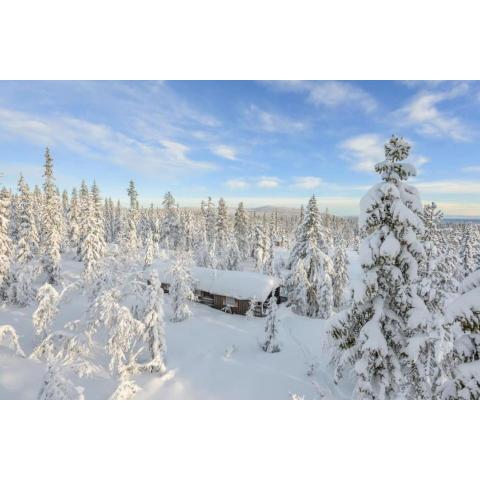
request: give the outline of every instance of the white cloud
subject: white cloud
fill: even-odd
[[[9,139],[20,139],[39,146],[62,147],[74,153],[86,156],[92,159],[105,161],[131,169],[150,174],[160,174],[176,172],[180,170],[211,170],[215,168],[213,164],[191,160],[187,155],[189,149],[186,145],[166,139],[161,139],[155,142],[146,143],[102,124],[90,122],[69,116],[47,116],[0,108],[0,134]]]
[[[257,181],[257,186],[261,188],[277,188],[280,184],[280,180],[276,177],[262,177]]]
[[[324,106],[332,108],[336,107],[345,106],[354,109],[360,108],[366,112],[371,112],[377,108],[377,103],[373,97],[360,88],[350,83],[342,81],[281,81],[279,82],[269,82],[276,88],[283,91],[297,92],[307,94],[307,100],[311,103],[317,106]]]
[[[295,188],[303,189],[307,189],[311,190],[317,188],[322,185],[323,182],[322,182],[321,178],[312,176],[305,176],[303,177],[296,177],[294,178],[294,182],[292,186]]]
[[[463,167],[462,170],[463,172],[472,173],[476,173],[480,172],[480,165],[473,165],[475,166],[471,166]]]
[[[394,116],[399,120],[400,125],[411,126],[415,127],[418,132],[425,135],[430,136],[451,138],[458,141],[466,141],[470,139],[471,133],[469,129],[460,119],[439,110],[437,105],[444,101],[454,98],[465,93],[468,89],[468,85],[461,84],[448,91],[434,92],[422,92],[414,97],[409,103],[394,113]]]
[[[266,132],[273,133],[290,133],[302,131],[308,129],[308,124],[303,122],[297,121],[289,118],[285,116],[263,110],[252,104],[247,111],[247,117],[251,120],[253,120],[253,126]]]
[[[211,148],[212,152],[216,155],[223,158],[230,160],[236,160],[237,156],[237,154],[234,148],[226,145],[216,145]]]
[[[353,169],[358,171],[373,172],[375,164],[384,159],[384,143],[379,135],[373,134],[363,134],[348,139],[341,143],[340,148],[345,152],[351,163]]]
[[[427,193],[450,194],[473,194],[480,195],[480,181],[451,180],[445,180],[443,181],[421,182],[415,182],[415,186],[419,189],[421,194],[424,192]]]
[[[240,189],[247,188],[249,184],[244,180],[240,179],[232,179],[225,182],[225,184],[228,188],[235,189]]]

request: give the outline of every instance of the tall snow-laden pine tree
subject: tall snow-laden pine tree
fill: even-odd
[[[280,351],[280,346],[278,336],[279,335],[278,328],[278,322],[277,311],[278,307],[276,298],[273,294],[268,301],[267,314],[265,324],[265,340],[262,346],[263,350],[268,353],[275,353]]]
[[[100,200],[98,190],[95,184],[91,192],[89,192],[83,200],[84,204],[84,212],[85,216],[84,221],[80,252],[80,257],[84,264],[84,278],[88,281],[92,280],[98,261],[104,256],[105,250],[105,246],[103,220],[100,212],[98,212]]]
[[[447,258],[447,250],[441,230],[443,214],[433,202],[424,206],[421,217],[424,223],[424,232],[421,238],[426,253],[419,263],[418,274],[418,294],[423,300],[432,317],[432,321],[428,323],[426,347],[421,355],[424,365],[423,372],[430,397],[437,398],[440,389],[451,369],[452,361],[452,336],[451,327],[444,317],[447,298],[452,289],[452,282],[455,282],[454,273]]]
[[[206,235],[207,245],[210,251],[214,251],[215,247],[216,222],[216,214],[214,205],[212,201],[211,197],[208,197],[208,201],[206,205],[204,210]]]
[[[216,220],[216,229],[215,252],[215,257],[217,264],[220,269],[224,269],[226,268],[229,245],[228,213],[226,204],[223,198],[219,199]]]
[[[129,257],[137,254],[140,244],[137,233],[137,227],[139,212],[138,194],[136,190],[135,184],[132,179],[129,184],[129,188],[127,190],[130,200],[130,206],[127,217],[127,224],[125,230],[122,247],[124,251],[122,253]]]
[[[386,399],[402,396],[409,398],[425,398],[428,394],[425,384],[422,356],[427,348],[429,324],[431,317],[421,298],[417,295],[416,288],[418,262],[425,253],[418,236],[423,234],[423,223],[418,214],[422,208],[418,191],[404,180],[416,173],[414,166],[403,162],[408,156],[411,147],[404,139],[393,136],[385,146],[385,160],[374,167],[384,180],[371,188],[361,201],[360,226],[366,234],[360,247],[360,257],[363,273],[362,281],[354,287],[354,299],[352,307],[338,314],[333,318],[329,331],[337,351],[334,356],[337,380],[341,377],[342,371],[347,365],[353,366],[356,379],[355,393],[359,398]]]
[[[0,297],[6,298],[8,286],[8,281],[10,270],[11,253],[12,245],[8,232],[10,197],[9,193],[4,187],[0,193]]]
[[[306,274],[307,282],[303,282],[301,286],[307,288],[306,295],[307,306],[303,314],[313,317],[326,319],[331,315],[333,306],[333,296],[332,283],[333,265],[330,259],[322,249],[325,245],[321,229],[320,216],[315,196],[312,196],[305,211],[303,221],[298,233],[296,243],[292,250],[290,261],[292,269],[291,278],[287,280],[290,301],[295,305],[303,303],[294,296],[299,292],[301,300],[303,294],[296,287],[294,277],[298,275],[296,264],[301,260]],[[303,309],[297,307],[299,314]]]
[[[168,276],[170,279],[169,293],[171,298],[172,310],[171,322],[178,322],[183,321],[191,317],[191,311],[187,302],[195,300],[194,287],[194,283],[190,271],[186,265],[185,261],[179,256],[172,264],[168,272]]]
[[[47,276],[47,281],[52,284],[56,284],[60,276],[60,251],[62,240],[61,236],[62,232],[62,212],[60,200],[54,181],[53,170],[53,160],[47,147],[45,153],[44,176],[44,201],[42,214],[41,241],[43,269]]]
[[[237,245],[240,255],[242,260],[245,260],[249,255],[250,249],[249,238],[248,216],[244,207],[243,202],[240,202],[234,216],[234,232]]]
[[[167,192],[164,197],[162,204],[164,211],[164,215],[161,227],[161,235],[163,247],[167,249],[177,249],[180,242],[180,225],[178,211],[173,195],[169,192]]]

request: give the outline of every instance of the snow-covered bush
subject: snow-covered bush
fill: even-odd
[[[57,306],[58,304],[59,295],[55,288],[50,283],[46,283],[41,287],[39,289],[37,295],[38,306],[33,315],[32,319],[35,332],[37,336],[43,339],[47,336],[58,310]]]

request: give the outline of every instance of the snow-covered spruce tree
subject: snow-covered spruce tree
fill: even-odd
[[[237,244],[236,240],[233,238],[231,238],[229,244],[227,255],[225,259],[225,268],[228,270],[238,270],[239,264],[241,257]]]
[[[333,294],[333,304],[336,309],[340,309],[344,306],[345,298],[345,290],[348,280],[348,261],[345,247],[341,242],[336,248],[333,263],[333,274],[332,278]]]
[[[320,214],[315,196],[313,195],[309,201],[305,210],[304,211],[302,205],[301,222],[297,229],[295,242],[292,248],[288,264],[288,268],[291,268],[300,259],[308,258],[310,246],[314,245],[321,250],[326,252],[325,239],[322,229],[321,219]]]
[[[257,306],[258,301],[256,297],[255,296],[250,300],[249,305],[249,307],[246,313],[245,312],[246,317],[251,318],[255,317],[255,314]]]
[[[104,224],[101,209],[101,202],[98,189],[94,183],[91,191],[83,201],[85,205],[85,214],[80,252],[80,257],[84,264],[84,277],[86,281],[91,281],[95,272],[96,267],[99,260],[104,257],[106,245],[105,243]]]
[[[47,366],[47,371],[43,379],[43,383],[40,391],[38,397],[39,400],[84,400],[84,392],[83,387],[75,386],[71,380],[68,377],[66,369],[60,364],[56,363],[52,363]]]
[[[68,215],[68,237],[70,246],[76,251],[79,251],[80,247],[80,238],[81,234],[80,223],[80,208],[78,196],[76,188],[73,188],[71,196],[71,200]]]
[[[442,399],[480,399],[480,269],[466,277],[461,286],[461,293],[447,308],[446,317],[451,324],[454,334],[454,342],[453,351],[454,367],[451,377],[442,387]]]
[[[333,267],[332,262],[322,249],[325,245],[323,236],[321,232],[320,216],[315,196],[312,196],[307,206],[301,228],[297,237],[297,241],[292,250],[290,261],[292,268],[291,277],[296,275],[296,264],[302,260],[308,282],[302,282],[301,286],[307,288],[306,295],[307,306],[304,314],[311,317],[327,319],[331,314],[333,306],[333,296],[332,281]],[[299,303],[296,298],[296,287],[294,279],[290,278],[286,281],[289,288],[289,297],[294,305]]]
[[[109,369],[112,374],[123,378],[139,371],[139,367],[137,363],[137,357],[140,351],[139,342],[144,333],[144,324],[133,317],[129,309],[124,306],[115,306],[114,311],[114,317],[109,328],[109,337],[106,346],[106,350],[110,357]]]
[[[53,169],[53,160],[47,147],[45,153],[44,176],[44,202],[42,211],[41,234],[42,265],[47,277],[47,281],[52,284],[56,284],[60,276],[60,251],[62,240],[61,236],[63,223],[62,218],[62,210],[59,196],[54,182]]]
[[[223,198],[219,198],[216,220],[216,225],[215,256],[219,269],[225,269],[227,262],[226,258],[228,254],[229,244],[228,214],[227,206]]]
[[[432,321],[428,323],[427,330],[428,339],[423,352],[427,381],[430,392],[430,397],[437,398],[440,389],[452,367],[452,335],[450,323],[445,321],[445,307],[448,294],[453,291],[452,282],[456,282],[450,262],[446,260],[447,250],[441,230],[443,214],[433,202],[424,206],[421,217],[424,223],[424,234],[420,237],[424,247],[425,255],[419,262],[418,275],[418,294],[423,300],[432,317]]]
[[[215,247],[216,222],[216,214],[214,205],[212,201],[211,197],[208,197],[208,201],[204,209],[205,221],[205,225],[207,245],[210,251],[214,251]]]
[[[156,252],[152,233],[150,232],[147,237],[145,249],[144,260],[144,268],[146,268],[152,265],[153,261],[154,261]]]
[[[58,311],[57,307],[58,303],[59,295],[55,288],[50,283],[46,283],[41,287],[39,289],[37,294],[38,308],[34,311],[32,319],[35,332],[39,338],[44,339],[48,334],[54,319]]]
[[[161,239],[163,247],[167,249],[177,249],[180,242],[180,229],[178,211],[174,197],[169,191],[164,196],[162,203],[164,211],[164,215],[161,227]]]
[[[354,298],[352,307],[334,316],[328,331],[338,352],[333,356],[336,366],[336,379],[341,378],[343,369],[348,365],[353,365],[356,378],[355,394],[360,398],[389,399],[404,396],[408,398],[425,398],[428,394],[423,361],[428,339],[428,323],[431,317],[421,298],[417,295],[416,288],[418,261],[425,252],[417,236],[423,234],[423,223],[418,214],[422,208],[417,189],[404,181],[416,173],[414,166],[403,162],[408,156],[411,147],[404,139],[393,136],[385,146],[385,160],[374,167],[384,180],[370,189],[361,201],[361,214],[358,222],[366,235],[360,247],[360,257],[363,273],[362,281],[354,289]]]
[[[139,209],[138,194],[136,190],[135,184],[132,179],[129,184],[129,188],[127,190],[130,200],[130,207],[128,211],[127,218],[122,245],[123,253],[127,256],[135,256],[137,253],[140,246],[140,241],[138,237],[137,229],[139,214]]]
[[[153,271],[149,276],[144,294],[145,300],[145,305],[143,322],[145,326],[144,337],[149,349],[151,360],[146,364],[141,367],[150,372],[158,372],[163,373],[166,371],[165,362],[166,346],[163,303],[163,292],[157,271]]]
[[[480,240],[476,226],[470,223],[463,226],[460,255],[464,276],[468,276],[480,267],[478,263],[480,258]]]
[[[255,260],[255,266],[257,271],[262,272],[264,271],[264,267],[268,256],[268,240],[263,227],[261,224],[257,224],[254,231],[253,248],[253,256]]]
[[[0,193],[0,298],[5,299],[7,294],[9,273],[10,273],[10,263],[12,246],[8,231],[9,216],[10,196],[9,192],[4,187]]]
[[[234,216],[234,233],[238,249],[242,260],[245,260],[249,255],[250,249],[249,238],[248,216],[244,207],[243,202],[240,202]]]
[[[302,315],[307,315],[308,303],[307,293],[309,289],[309,282],[303,260],[299,259],[295,264],[287,280],[288,298],[289,305],[291,305],[295,313]]]
[[[278,309],[276,296],[272,295],[269,299],[268,303],[267,312],[265,323],[265,340],[262,346],[263,350],[268,353],[275,353],[280,351],[280,347],[278,337],[278,324],[277,309]]]
[[[191,317],[191,311],[188,305],[188,301],[192,301],[195,299],[194,288],[194,282],[190,272],[183,258],[177,257],[168,270],[168,276],[170,280],[169,293],[171,298],[172,312],[172,317],[169,319],[173,322],[178,322],[183,321]]]
[[[35,221],[33,205],[32,204],[32,197],[29,188],[22,175],[18,182],[19,200],[17,204],[18,239],[15,252],[15,261],[20,264],[25,264],[31,261],[37,252],[39,239]]]

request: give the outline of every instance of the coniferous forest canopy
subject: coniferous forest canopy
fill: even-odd
[[[45,149],[42,185],[32,185],[20,174],[16,191],[3,187],[0,193],[0,362],[11,377],[1,377],[0,397],[49,399],[214,398],[273,398],[312,399],[337,398],[390,399],[480,399],[480,229],[478,223],[445,221],[436,203],[422,204],[420,191],[408,181],[417,174],[409,160],[411,145],[401,137],[393,136],[384,145],[384,160],[374,166],[379,179],[360,200],[358,219],[330,214],[313,195],[301,209],[252,209],[207,197],[195,208],[180,207],[171,192],[164,193],[162,206],[144,205],[134,180],[124,186],[130,200],[127,205],[102,195],[102,184],[82,182],[69,192],[56,181],[54,154]]]

